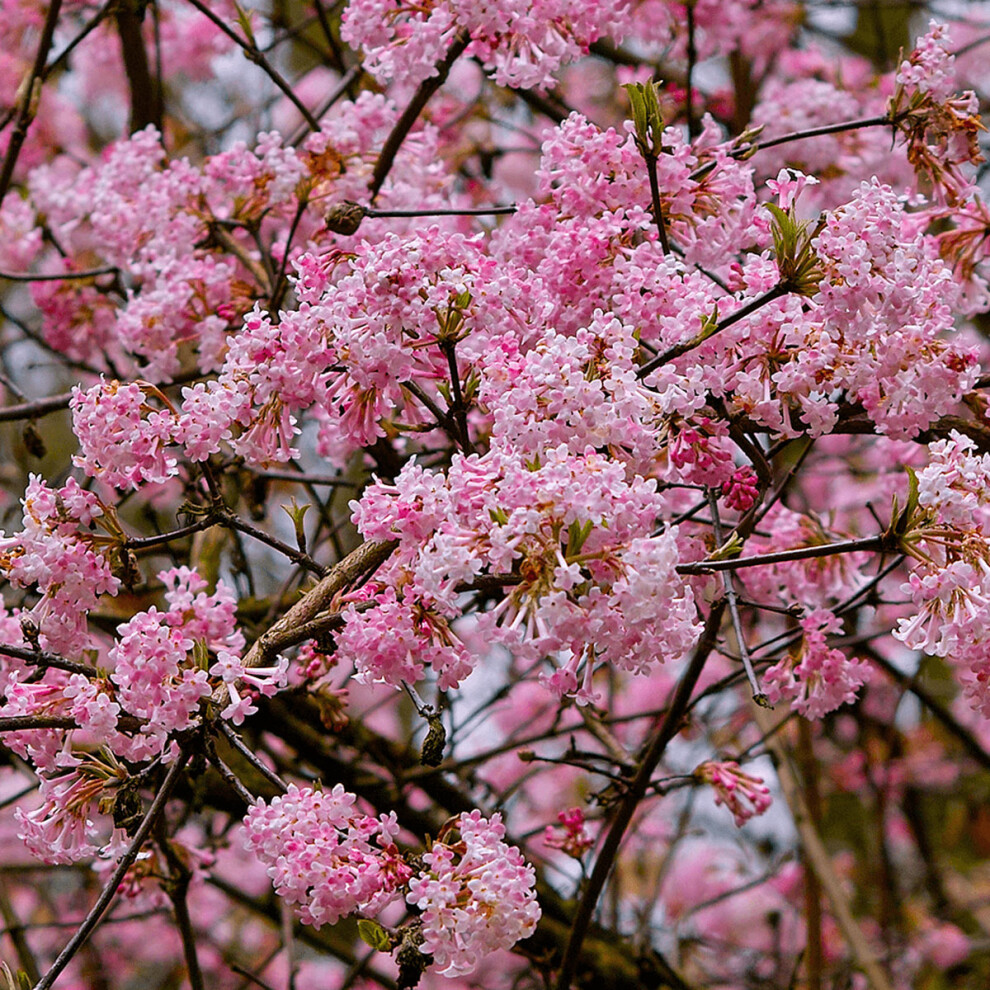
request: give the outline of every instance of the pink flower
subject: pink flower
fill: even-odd
[[[497,813],[487,820],[477,811],[462,815],[443,830],[423,857],[424,869],[410,880],[407,901],[422,910],[423,952],[433,955],[438,974],[460,977],[475,972],[483,956],[500,949],[509,949],[519,940],[532,934],[541,915],[534,890],[536,873],[525,862],[518,849],[503,842],[505,830]]]
[[[252,702],[251,691],[270,697],[287,684],[288,659],[280,655],[275,666],[245,668],[242,660],[235,654],[220,650],[216,663],[208,669],[211,676],[220,679],[226,687],[230,702],[220,713],[222,718],[229,719],[236,725],[241,725],[246,717],[257,712],[257,708]],[[247,686],[247,693],[242,696],[236,686],[237,681]]]
[[[722,499],[728,507],[740,512],[746,512],[752,507],[759,493],[758,480],[754,470],[747,465],[737,469],[727,483],[722,485]]]
[[[76,385],[70,405],[73,415],[73,430],[79,440],[82,453],[73,457],[74,463],[91,476],[98,477],[111,486],[123,489],[137,489],[143,483],[162,484],[177,473],[177,458],[165,450],[172,441],[176,418],[170,409],[157,410],[148,405],[148,392],[152,388],[141,383],[123,384],[117,381],[107,382],[101,379],[101,383],[84,392]]]
[[[767,670],[763,677],[763,686],[768,699],[773,705],[782,700],[790,700],[795,710],[809,719],[817,719],[843,705],[855,701],[859,688],[870,680],[871,668],[865,662],[847,658],[841,650],[827,648],[826,635],[841,629],[841,621],[827,609],[817,609],[810,612],[800,621],[805,634],[797,658],[786,657]]]
[[[337,783],[329,792],[291,785],[284,795],[253,804],[244,822],[246,844],[266,866],[277,893],[293,906],[300,920],[317,928],[357,912],[373,916],[397,896],[397,890],[413,872],[397,854],[394,842],[399,830],[394,813],[376,818],[361,813],[356,806],[357,798]]]
[[[564,833],[560,835],[558,827],[547,825],[544,834],[544,844],[561,850],[573,858],[580,859],[588,849],[594,845],[594,839],[587,833],[584,812],[579,808],[572,808],[567,811],[560,811],[557,816]]]
[[[770,791],[761,778],[750,775],[742,771],[737,763],[733,761],[723,762],[707,761],[694,770],[694,777],[712,786],[715,793],[715,805],[724,805],[733,813],[736,826],[740,827],[751,818],[763,814],[771,805]]]

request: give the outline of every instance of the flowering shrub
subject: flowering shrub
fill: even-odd
[[[14,2],[0,9],[0,445],[0,738],[1,972],[3,987],[434,987],[940,990],[989,982],[985,796],[990,768],[990,346],[990,219],[983,171],[986,33],[977,4],[949,23],[833,3],[829,15],[796,0],[629,0],[591,5],[535,0],[243,4],[221,0]]]

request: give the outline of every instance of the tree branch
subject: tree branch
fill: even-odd
[[[714,646],[726,605],[725,599],[712,604],[701,636],[690,658],[665,716],[643,756],[636,774],[622,798],[584,890],[571,927],[571,932],[557,977],[556,990],[570,990],[583,943],[602,890],[614,863],[623,837],[641,801],[648,791],[652,775],[670,742],[681,729],[683,717],[689,705],[692,693]]]

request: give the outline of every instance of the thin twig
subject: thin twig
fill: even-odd
[[[445,81],[454,62],[465,50],[470,42],[470,35],[465,31],[461,31],[455,38],[449,50],[435,68],[435,73],[421,83],[413,97],[387,137],[381,152],[378,157],[369,187],[370,199],[373,203],[395,161],[396,156],[403,142],[429,100]]]
[[[138,14],[135,3],[126,1],[114,4],[113,11],[121,46],[121,56],[130,93],[130,108],[129,131],[134,134],[151,124],[161,136],[163,129],[163,108],[162,93],[151,72],[142,29],[142,19]]]
[[[658,157],[642,148],[640,149],[646,164],[651,194],[652,209],[659,236],[659,242],[662,254],[670,254],[670,246],[660,196],[657,168]]]
[[[691,696],[715,643],[727,602],[722,599],[712,605],[701,636],[690,658],[665,715],[641,761],[635,777],[622,797],[577,908],[557,978],[556,990],[570,990],[572,981],[595,908],[615,860],[623,837],[641,801],[648,791],[653,772],[670,742],[680,730],[682,719],[689,705]]]
[[[246,807],[251,807],[255,800],[255,796],[249,791],[237,776],[215,753],[211,752],[207,758],[228,785],[242,801]]]
[[[0,644],[0,655],[10,656],[24,661],[35,666],[57,668],[73,673],[80,673],[88,677],[96,676],[98,672],[96,667],[70,660],[58,654],[46,651],[37,650],[5,644]]]
[[[769,707],[769,703],[758,682],[749,652],[739,612],[733,572],[723,571],[721,577],[730,615],[745,673],[751,688],[753,700],[765,707]],[[723,536],[717,501],[714,493],[709,490],[708,495],[714,535],[718,545],[722,544]]]
[[[5,930],[14,946],[19,963],[30,981],[34,983],[40,979],[41,975],[35,956],[27,941],[25,933],[26,927],[18,917],[8,894],[5,880],[0,876],[0,914],[3,918]]]
[[[770,302],[786,294],[789,289],[782,283],[778,283],[766,292],[754,298],[718,323],[714,329],[702,333],[680,344],[674,346],[651,360],[637,370],[637,377],[642,379],[661,366],[681,356],[707,340],[755,312]]]
[[[466,455],[472,452],[468,428],[467,415],[467,407],[463,399],[456,357],[456,345],[452,339],[441,343],[440,347],[447,359],[453,400],[450,406],[449,412],[457,426],[459,446]]]
[[[162,834],[158,842],[168,864],[169,874],[162,885],[172,904],[175,923],[180,935],[191,990],[205,990],[204,980],[198,957],[196,937],[188,908],[188,891],[192,873],[189,867],[176,852],[167,836]],[[159,820],[159,831],[165,832],[162,827],[163,821]]]
[[[65,716],[27,715],[18,716],[6,716],[0,717],[0,732],[19,731],[37,729],[65,729],[70,730],[80,728],[75,719]]]
[[[92,278],[102,275],[118,275],[121,271],[115,266],[105,266],[86,270],[56,274],[42,274],[25,272],[21,273],[0,271],[0,280],[15,282],[40,282],[78,280]]]
[[[259,478],[289,481],[305,485],[354,488],[359,487],[356,482],[347,480],[345,478],[299,472],[277,470],[271,469],[249,469],[253,475]]]
[[[97,11],[90,20],[83,25],[79,32],[53,60],[47,64],[42,75],[42,80],[47,80],[50,75],[64,64],[76,47],[112,13],[117,0],[111,0]]]
[[[288,788],[286,784],[277,773],[266,765],[243,741],[237,732],[224,722],[220,720],[219,727],[224,737],[238,753],[242,756],[263,776],[278,789],[280,793],[285,793]],[[253,803],[253,797],[248,803]]]
[[[982,745],[974,734],[959,722],[942,702],[917,682],[917,675],[910,676],[900,671],[880,653],[870,647],[865,650],[871,661],[879,667],[893,680],[916,697],[931,713],[944,729],[955,737],[969,756],[985,769],[990,769],[990,753]]]
[[[127,538],[123,544],[124,548],[134,550],[144,550],[167,544],[176,540],[184,538],[210,528],[218,524],[219,520],[210,516],[196,522],[173,530],[144,537],[135,537]]]
[[[313,131],[319,131],[319,123],[294,92],[292,88],[276,69],[271,65],[253,41],[243,39],[200,0],[186,0],[212,22],[244,51],[245,57],[259,66],[298,110]]]
[[[790,756],[784,743],[778,736],[767,735],[766,744],[773,757],[782,791],[789,807],[800,838],[806,861],[817,877],[831,905],[832,913],[849,947],[854,963],[866,976],[872,990],[892,990],[890,983],[877,961],[859,925],[853,916],[828,852],[812,821],[802,794],[800,785],[790,763]],[[773,726],[768,712],[754,704],[751,709],[760,730],[766,732]]]
[[[270,298],[269,309],[274,312],[278,310],[287,287],[286,272],[292,244],[300,222],[305,213],[308,204],[306,198],[301,198],[298,204],[287,235],[278,272],[276,276]]]
[[[0,408],[0,422],[39,418],[68,408],[72,397],[71,393],[67,393]]]
[[[310,555],[288,545],[255,526],[232,514],[224,514],[218,519],[221,523],[273,548],[301,567],[322,577],[326,574],[326,568],[314,560]]]
[[[890,125],[895,125],[900,118],[891,118],[888,114],[830,125],[822,126],[794,132],[756,143],[755,148],[759,151],[799,140],[875,126]]]
[[[720,571],[730,571],[750,567],[817,558],[836,554],[863,551],[879,552],[885,549],[885,537],[882,535],[815,546],[802,547],[748,557],[740,557],[717,560],[696,562],[677,565],[676,572],[682,575],[701,574]]]
[[[31,72],[22,85],[22,89],[19,93],[20,107],[17,118],[0,171],[0,204],[2,204],[10,185],[19,155],[31,123],[36,113],[40,96],[46,61],[52,44],[61,6],[61,0],[50,0],[35,59]]]
[[[373,218],[392,218],[446,216],[466,216],[511,215],[519,211],[517,205],[511,205],[471,208],[436,208],[414,209],[379,210],[367,207],[362,208],[366,217]]]

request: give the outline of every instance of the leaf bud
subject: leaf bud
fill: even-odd
[[[343,201],[332,206],[325,215],[325,226],[330,232],[345,236],[351,236],[357,232],[365,216],[365,208],[359,204],[352,201]]]

